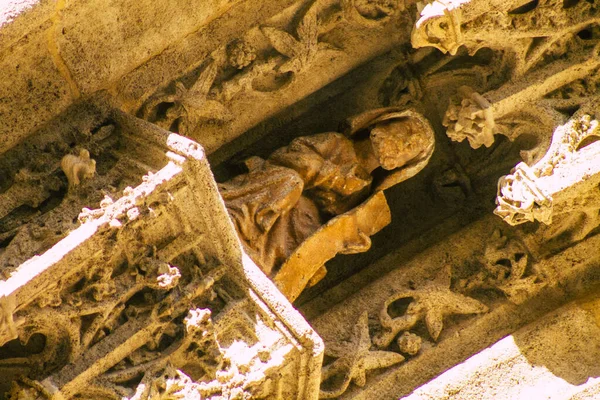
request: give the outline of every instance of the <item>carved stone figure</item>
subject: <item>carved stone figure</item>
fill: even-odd
[[[96,161],[90,158],[89,150],[82,149],[79,154],[79,156],[68,154],[63,157],[61,161],[61,168],[67,177],[70,187],[78,186],[82,180],[92,178],[96,171]]]
[[[413,176],[427,164],[434,147],[433,131],[424,117],[413,111],[401,111],[396,108],[385,108],[366,112],[350,119],[343,133],[330,132],[296,138],[288,146],[278,149],[266,161],[255,156],[246,161],[249,172],[220,184],[220,190],[241,239],[253,259],[269,275],[274,276],[281,273],[275,280],[282,292],[294,299],[323,264],[337,253],[349,254],[367,251],[371,244],[369,236],[377,232],[390,222],[389,211],[382,190]],[[319,244],[319,251],[293,252],[312,235]],[[302,260],[304,271],[300,271],[285,261],[292,256]],[[319,229],[327,221],[336,228]],[[312,282],[323,277],[326,271],[322,270]],[[360,213],[361,205],[367,212]],[[348,218],[336,219],[335,215]],[[334,248],[327,247],[333,242]]]

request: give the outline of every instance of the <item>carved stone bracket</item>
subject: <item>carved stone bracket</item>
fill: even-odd
[[[552,139],[552,143],[545,156],[537,163],[530,167],[523,163],[518,164],[512,174],[500,178],[498,185],[497,209],[493,211],[511,225],[515,225],[530,221],[537,220],[546,224],[552,224],[554,216],[592,206],[597,202],[593,199],[597,194],[597,184],[600,179],[600,167],[596,161],[600,150],[599,144],[586,142],[600,134],[599,123],[588,114],[580,113],[568,122],[555,130]]]

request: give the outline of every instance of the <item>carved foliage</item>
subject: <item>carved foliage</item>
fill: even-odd
[[[212,119],[222,121],[230,120],[232,115],[227,108],[217,101],[209,99],[209,93],[218,72],[218,65],[212,60],[208,60],[207,64],[189,89],[181,82],[175,82],[174,94],[160,94],[156,96],[146,104],[143,110],[143,117],[167,129],[175,128],[179,133],[188,134],[202,119]],[[158,109],[162,105],[167,108],[163,115],[157,115]]]
[[[568,170],[573,161],[577,160],[578,148],[585,139],[594,136],[598,136],[599,128],[598,121],[592,119],[590,115],[584,114],[578,118],[574,118],[564,125],[557,128],[554,133],[551,145],[546,155],[533,166],[529,167],[524,163],[519,163],[512,174],[500,178],[498,185],[498,196],[496,201],[498,206],[494,212],[511,225],[516,225],[529,221],[538,220],[547,224],[552,223],[553,205],[553,197],[562,191],[566,190],[577,182],[573,180],[577,174],[567,175],[563,178],[555,170],[560,169]]]
[[[541,272],[537,270],[536,265],[532,262],[531,257],[523,244],[515,238],[509,238],[496,228],[487,241],[483,255],[478,261],[478,265],[483,267],[469,278],[460,280],[457,285],[460,290],[468,292],[475,290],[488,289],[499,290],[513,303],[519,304],[535,295],[546,283]]]
[[[352,381],[361,388],[367,383],[365,373],[369,370],[388,367],[404,361],[404,357],[398,353],[386,351],[371,350],[372,345],[368,325],[368,316],[365,311],[359,318],[347,340],[341,340],[337,342],[326,343],[325,355],[336,359],[330,363],[323,366],[322,373],[320,398],[336,398],[346,391]]]
[[[475,314],[487,312],[488,307],[476,300],[454,292],[450,288],[450,271],[446,268],[440,274],[435,281],[415,290],[408,290],[400,292],[389,297],[382,306],[379,317],[383,329],[374,339],[374,343],[381,348],[387,347],[400,332],[410,331],[419,321],[424,321],[428,332],[433,340],[437,341],[443,328],[444,318],[453,315]],[[409,303],[403,315],[395,316],[390,315],[389,311],[392,304],[406,299]],[[406,348],[411,348],[418,345],[411,343],[405,343]],[[415,339],[408,338],[401,341],[413,341]]]

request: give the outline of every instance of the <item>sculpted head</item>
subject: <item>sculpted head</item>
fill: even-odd
[[[374,153],[382,167],[387,170],[392,170],[403,166],[415,159],[425,151],[430,144],[431,140],[419,122],[408,118],[399,119],[379,122],[371,129],[370,138]]]

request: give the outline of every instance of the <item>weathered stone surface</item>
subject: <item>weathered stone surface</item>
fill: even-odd
[[[243,252],[219,195],[201,147],[196,143],[115,110],[107,115],[115,124],[112,135],[120,137],[122,145],[137,154],[130,162],[153,165],[135,188],[126,187],[121,197],[106,196],[99,209],[83,209],[78,218],[81,225],[45,252],[20,265],[0,286],[1,321],[0,343],[8,352],[2,354],[3,392],[12,381],[12,395],[20,396],[32,391],[42,395],[95,398],[99,396],[153,398],[165,390],[206,398],[314,398],[318,392],[318,373],[323,351],[320,339]],[[31,354],[26,345],[37,346],[39,337],[44,339],[40,349]],[[30,378],[17,378],[22,373]]]
[[[600,353],[600,348],[596,339],[600,331],[597,318],[598,299],[594,298],[570,304],[544,316],[449,370],[404,398],[408,400],[445,399],[503,399],[534,398],[557,399],[592,399],[597,397],[600,371],[596,361]]]
[[[598,113],[600,9],[593,1],[458,0],[454,1],[321,0],[173,2],[17,1],[0,10],[0,116],[5,123],[0,140],[0,360],[0,389],[13,397],[158,398],[396,398],[407,395],[420,398],[514,398],[536,393],[558,398],[595,398],[598,393],[597,344],[598,250]],[[341,172],[324,163],[296,170],[319,145],[310,135],[323,131],[343,142],[338,121],[379,108],[420,116],[432,127],[427,157],[408,161],[402,185],[378,185],[356,204],[342,195],[339,204],[305,208],[311,169],[331,180],[320,195],[351,192],[353,163],[333,163]],[[285,249],[276,264],[260,263],[290,299],[294,300],[318,335],[243,251],[237,237],[259,253],[270,246],[255,243],[264,230]],[[382,144],[360,129],[346,156],[379,153]],[[183,135],[198,141],[211,156],[216,176],[240,195],[221,200],[201,147]],[[315,217],[310,229],[268,230],[280,222]],[[364,175],[379,183],[386,169],[369,162]],[[393,132],[394,122],[378,121],[371,136]],[[391,155],[407,160],[398,140],[388,142]],[[492,215],[496,197],[503,220]],[[485,377],[469,368],[473,364],[486,370]],[[226,214],[233,211],[237,232]]]
[[[51,23],[47,21],[29,31],[15,43],[0,50],[0,116],[3,122],[0,128],[0,154],[20,142],[31,132],[39,128],[43,122],[47,121],[61,112],[78,97],[72,93],[68,78],[64,76],[63,72],[60,67],[55,64],[53,51],[49,46],[49,40],[48,36],[51,32]]]
[[[61,8],[55,27],[56,43],[66,66],[83,94],[90,93],[107,86],[125,74],[163,51],[170,45],[193,33],[212,19],[217,17],[240,1],[219,0],[203,1],[201,5],[194,1],[147,2],[135,1],[90,1],[81,2],[68,2]]]

